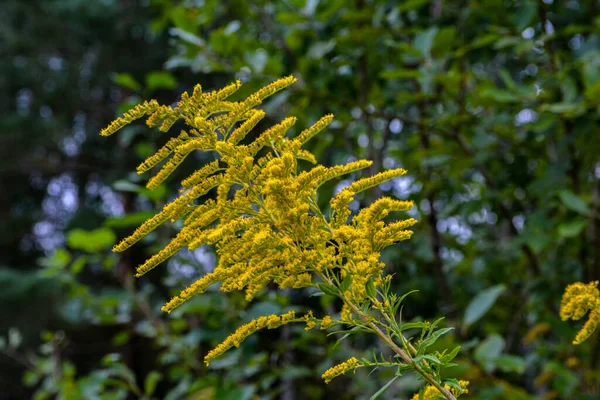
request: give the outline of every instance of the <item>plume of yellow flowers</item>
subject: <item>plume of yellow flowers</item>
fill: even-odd
[[[600,292],[598,288],[599,281],[594,281],[587,284],[579,282],[573,283],[566,288],[562,298],[560,310],[560,316],[563,321],[570,319],[574,320],[578,320],[582,318],[589,312],[589,318],[577,334],[572,344],[580,344],[589,338],[596,329],[600,323]]]
[[[360,160],[330,167],[316,165],[308,169],[299,160],[317,164],[315,156],[301,147],[330,123],[334,116],[328,114],[292,138],[287,133],[296,123],[296,117],[286,118],[260,133],[252,133],[265,117],[265,111],[256,108],[267,98],[295,82],[296,78],[291,76],[275,81],[240,102],[227,99],[241,87],[239,80],[217,91],[204,92],[198,84],[191,95],[185,92],[175,106],[160,105],[154,100],[135,107],[100,132],[105,136],[111,135],[129,123],[146,116],[148,125],[166,133],[180,120],[188,127],[174,135],[155,153],[138,166],[137,173],[142,174],[162,164],[147,184],[148,189],[156,189],[195,151],[212,153],[214,158],[182,181],[179,195],[114,247],[115,252],[124,251],[166,222],[183,221],[183,226],[165,247],[138,267],[136,277],[145,274],[184,248],[193,250],[205,245],[214,246],[219,260],[214,270],[198,279],[162,307],[165,312],[170,312],[195,295],[202,293],[212,285],[219,284],[222,291],[244,291],[249,301],[268,284],[273,283],[280,288],[317,287],[327,294],[339,297],[344,301],[339,321],[327,316],[319,320],[311,312],[297,318],[293,311],[282,315],[262,316],[240,327],[205,357],[206,364],[260,329],[272,329],[291,322],[305,322],[307,331],[319,325],[324,330],[336,325],[361,323],[364,330],[376,334],[390,346],[401,360],[370,363],[352,358],[322,374],[326,382],[358,366],[386,366],[414,369],[449,400],[455,397],[443,384],[437,370],[422,359],[413,359],[417,350],[405,339],[401,349],[392,338],[402,336],[399,326],[392,322],[402,298],[388,295],[390,277],[383,274],[384,264],[380,260],[380,252],[391,244],[411,238],[415,218],[388,222],[390,213],[412,209],[413,202],[383,197],[364,208],[351,218],[350,205],[357,194],[407,173],[401,168],[387,170],[370,177],[358,179],[332,197],[326,213],[317,204],[318,189],[329,180],[370,167],[372,161]],[[371,301],[381,306],[377,309],[390,321],[387,330],[382,331],[383,324],[368,315],[368,305]],[[423,334],[431,335],[433,326],[426,325]],[[439,354],[447,364],[458,350],[451,356]],[[378,302],[377,295],[394,301]]]
[[[353,370],[359,366],[359,360],[353,357],[346,361],[330,368],[323,373],[322,378],[328,383],[336,377],[345,374],[348,370]]]
[[[240,144],[265,115],[264,111],[253,108],[272,95],[297,80],[291,76],[274,82],[238,103],[225,100],[240,87],[239,81],[217,91],[203,93],[197,85],[192,95],[184,93],[176,107],[160,106],[154,101],[137,106],[103,130],[102,135],[111,135],[128,123],[147,115],[149,126],[160,126],[165,133],[179,119],[183,119],[190,128],[171,139],[137,168],[139,175],[164,162],[162,167],[147,183],[149,189],[157,188],[194,150],[215,153],[215,160],[207,164],[182,181],[180,195],[113,248],[122,252],[165,222],[183,219],[184,226],[168,245],[137,268],[137,276],[141,276],[184,248],[195,249],[204,245],[214,245],[220,260],[214,271],[202,277],[163,306],[163,310],[170,312],[192,296],[203,292],[210,286],[219,282],[223,291],[244,290],[249,301],[270,282],[274,282],[281,288],[300,288],[313,285],[313,271],[338,268],[355,276],[350,293],[358,301],[366,296],[365,286],[368,279],[380,277],[384,265],[379,259],[380,251],[393,243],[410,238],[412,232],[407,229],[417,221],[413,219],[387,223],[382,220],[391,212],[410,210],[412,202],[383,198],[364,209],[350,223],[348,206],[357,193],[406,173],[402,168],[389,170],[368,178],[357,180],[331,200],[332,218],[328,221],[316,204],[318,188],[331,179],[369,167],[373,162],[361,160],[331,167],[319,165],[302,172],[297,164],[299,159],[315,162],[314,155],[300,147],[330,123],[334,115],[327,115],[294,138],[288,138],[285,133],[296,123],[296,118],[287,118],[263,132],[248,144]],[[213,188],[218,192],[215,200],[204,198]],[[260,152],[267,146],[271,151]]]

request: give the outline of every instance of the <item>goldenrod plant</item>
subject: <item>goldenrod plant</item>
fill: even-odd
[[[600,292],[598,288],[599,281],[595,281],[587,284],[577,282],[570,285],[566,288],[562,298],[560,310],[560,316],[563,321],[570,319],[574,320],[578,320],[582,318],[589,312],[588,319],[578,333],[573,341],[573,344],[581,344],[591,336],[598,326],[600,322]]]
[[[297,322],[306,324],[306,331],[316,327],[342,334],[370,333],[377,336],[390,348],[393,355],[374,354],[372,359],[352,358],[322,373],[325,382],[357,368],[395,368],[395,378],[410,370],[428,382],[417,397],[427,399],[438,398],[454,399],[466,391],[466,383],[453,379],[442,381],[441,371],[451,365],[460,348],[441,352],[428,350],[440,337],[452,328],[438,328],[441,319],[434,322],[402,322],[399,307],[408,294],[400,296],[390,291],[391,276],[385,274],[379,253],[387,247],[411,237],[410,227],[418,221],[412,218],[387,222],[390,213],[410,210],[414,202],[382,197],[353,215],[349,207],[357,194],[406,173],[402,168],[387,170],[373,176],[356,180],[333,196],[326,211],[317,204],[318,188],[327,181],[371,166],[371,161],[361,160],[331,167],[318,165],[314,155],[301,147],[333,120],[333,115],[327,115],[294,137],[285,135],[296,122],[296,118],[289,117],[256,136],[254,140],[245,140],[251,131],[265,116],[265,112],[257,108],[265,99],[297,80],[291,76],[273,82],[240,102],[226,100],[241,87],[239,81],[218,90],[204,93],[198,84],[192,94],[184,93],[175,107],[160,105],[154,100],[137,106],[100,132],[106,137],[135,120],[147,116],[147,124],[166,132],[180,119],[187,127],[139,166],[137,172],[141,174],[164,162],[146,186],[155,189],[194,151],[211,152],[215,158],[182,181],[180,194],[160,212],[145,222],[131,235],[115,246],[114,251],[122,252],[165,222],[183,220],[183,227],[168,245],[137,268],[137,276],[141,276],[184,248],[193,250],[205,245],[215,246],[219,261],[213,271],[200,278],[163,306],[163,311],[170,312],[193,296],[204,292],[209,286],[219,284],[222,292],[244,290],[248,302],[268,284],[273,283],[280,288],[312,288],[320,294],[338,297],[343,305],[338,315],[315,316],[311,311],[299,317],[293,310],[282,315],[262,316],[242,326],[205,356],[207,364],[258,331]],[[300,161],[314,164],[311,169],[303,169]],[[408,330],[421,333],[408,336]]]

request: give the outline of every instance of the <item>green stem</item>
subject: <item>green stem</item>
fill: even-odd
[[[350,301],[344,294],[340,292],[340,297],[344,303],[348,305],[369,327],[378,336],[397,354],[416,371],[449,400],[456,400],[456,397],[442,385],[435,380],[432,376],[422,369],[420,365],[413,361],[412,357],[400,348],[388,335],[383,332],[371,318],[360,310],[360,308]],[[326,277],[317,271],[315,271],[326,284],[332,285],[332,282]]]

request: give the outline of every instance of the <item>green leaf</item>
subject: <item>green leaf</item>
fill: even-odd
[[[587,216],[592,212],[589,207],[585,201],[574,193],[568,190],[562,190],[559,192],[559,196],[564,206],[571,210]]]
[[[397,6],[397,9],[402,12],[407,11],[414,10],[426,5],[431,1],[429,0],[409,0],[401,2],[401,4]]]
[[[381,388],[372,396],[371,395],[370,400],[374,400],[378,398],[382,394],[399,378],[400,378],[400,375],[396,375]]]
[[[425,322],[409,322],[411,323],[406,323],[400,326],[400,331],[402,331],[410,329],[421,329],[425,326]]]
[[[318,286],[323,292],[329,295],[338,297],[339,293],[336,288],[330,285],[328,285],[324,283],[319,283]]]
[[[526,361],[521,357],[516,356],[512,355],[502,354],[495,360],[495,364],[504,372],[514,372],[520,374],[524,373],[526,365]]]
[[[195,46],[202,47],[206,45],[205,41],[201,38],[185,30],[178,28],[173,28],[169,30],[170,34],[181,39],[182,40],[187,43]]]
[[[407,69],[399,68],[401,69],[396,69],[384,71],[380,73],[380,77],[384,79],[416,79],[421,77],[421,72],[417,69]]]
[[[465,311],[464,322],[465,326],[469,326],[481,318],[492,306],[500,295],[504,292],[506,288],[504,285],[500,284],[481,291],[470,303]]]
[[[455,328],[443,328],[434,332],[430,337],[423,341],[421,345],[422,348],[426,348],[432,345],[443,335],[453,330]]]
[[[558,229],[558,233],[560,237],[566,238],[570,238],[578,236],[586,227],[588,224],[588,220],[581,219],[577,219],[566,223],[559,224]]]
[[[521,31],[528,27],[531,22],[533,18],[537,13],[537,5],[536,1],[530,0],[523,2],[513,14],[511,18],[514,24],[518,31]]]
[[[145,381],[144,382],[144,393],[149,396],[151,396],[154,392],[158,383],[162,378],[162,374],[160,372],[156,371],[151,371],[146,377]]]
[[[336,41],[332,39],[328,41],[320,42],[313,43],[309,48],[306,55],[307,58],[317,59],[322,59],[323,57],[334,49],[336,45]]]
[[[341,283],[339,287],[339,288],[341,292],[345,292],[350,286],[352,281],[352,275],[349,273],[347,273],[345,277]]]
[[[433,46],[431,51],[433,55],[437,58],[442,56],[446,54],[452,50],[455,39],[456,33],[456,28],[452,26],[448,26],[450,27],[445,27],[439,30],[434,40]]]
[[[437,27],[434,26],[426,30],[417,33],[413,42],[413,47],[418,50],[422,56],[426,57],[430,56],[434,40],[438,31]]]
[[[147,74],[145,79],[147,88],[151,90],[162,89],[168,89],[166,90],[174,89],[177,85],[177,81],[171,73],[162,71],[155,71]]]
[[[369,278],[367,282],[366,287],[367,294],[369,298],[374,299],[377,297],[377,292],[374,284],[372,278]]]
[[[457,356],[459,351],[461,347],[459,346],[457,346],[449,353],[443,356],[441,361],[445,364],[449,363],[450,362]]]
[[[487,360],[494,360],[498,358],[504,349],[505,343],[504,339],[500,335],[496,334],[492,334],[485,339],[476,349],[474,353],[474,358],[481,362],[485,362]]]
[[[111,76],[112,81],[118,85],[138,92],[141,88],[141,86],[130,73],[116,73]]]
[[[68,246],[74,249],[93,253],[104,249],[114,244],[116,240],[116,236],[112,230],[108,228],[101,228],[89,231],[77,228],[72,230],[67,233],[67,242]]]
[[[520,101],[514,94],[508,91],[494,88],[488,88],[490,89],[485,89],[481,91],[480,95],[484,98],[490,99],[500,103],[512,103]]]
[[[18,329],[11,327],[8,332],[8,344],[9,348],[14,349],[18,348],[21,345],[22,341],[22,336]]]
[[[581,103],[568,103],[562,102],[564,103],[544,104],[539,107],[539,110],[543,112],[550,112],[556,114],[560,114],[565,117],[570,118],[578,116],[585,112],[585,106]]]

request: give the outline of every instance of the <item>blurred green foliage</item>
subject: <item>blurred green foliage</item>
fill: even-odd
[[[8,0],[0,16],[0,175],[1,319],[0,398],[88,398],[234,399],[251,398],[368,398],[391,378],[382,372],[341,378],[325,386],[319,376],[329,366],[377,343],[356,339],[334,348],[322,332],[305,333],[301,327],[261,334],[207,369],[200,361],[205,353],[235,327],[256,315],[290,307],[332,308],[325,297],[314,298],[305,293],[267,291],[251,305],[241,296],[210,292],[167,317],[158,310],[163,301],[215,263],[210,252],[182,254],[148,278],[133,280],[132,270],[172,236],[176,227],[163,229],[142,242],[143,246],[117,257],[108,251],[112,243],[130,232],[176,190],[176,180],[197,167],[191,158],[167,185],[150,192],[143,187],[143,177],[126,174],[167,139],[141,126],[128,127],[117,143],[97,138],[98,131],[117,114],[152,96],[168,102],[197,83],[210,90],[239,77],[249,92],[278,77],[294,73],[301,81],[265,105],[269,115],[296,115],[302,127],[331,111],[337,117],[329,130],[311,143],[311,149],[326,166],[362,156],[376,160],[372,171],[401,166],[409,170],[409,177],[381,187],[361,201],[383,193],[417,201],[415,237],[384,254],[399,292],[420,289],[405,302],[404,317],[417,320],[445,316],[456,333],[439,340],[440,349],[461,345],[455,377],[469,380],[472,399],[597,398],[600,394],[600,351],[598,334],[580,346],[570,344],[578,327],[557,318],[561,292],[569,282],[600,279],[600,145],[598,123],[600,108],[600,4],[594,0],[447,1],[439,0],[353,0],[222,1]],[[383,398],[406,398],[419,385],[408,375],[391,384]],[[336,189],[337,183],[324,188],[324,199]]]

